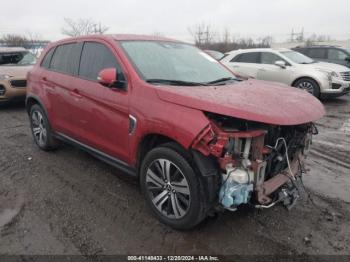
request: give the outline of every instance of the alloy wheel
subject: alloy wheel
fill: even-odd
[[[43,116],[41,112],[39,111],[34,111],[32,114],[31,121],[32,119],[32,131],[35,139],[37,143],[41,146],[45,146],[47,139],[47,130]]]
[[[314,94],[314,88],[313,84],[307,81],[302,81],[304,82],[300,82],[298,86],[299,88],[304,90],[310,93],[310,94]]]
[[[153,204],[160,213],[170,219],[179,219],[185,216],[189,209],[191,200],[189,184],[186,178],[179,168],[171,161],[164,159],[157,159],[151,163],[147,170],[146,177],[146,186],[150,197]]]

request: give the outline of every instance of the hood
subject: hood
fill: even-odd
[[[13,77],[20,78],[26,78],[27,73],[33,66],[29,65],[31,66],[0,66],[0,74],[5,74],[9,75]]]
[[[224,115],[247,120],[278,125],[296,125],[314,121],[322,117],[325,113],[324,108],[320,101],[305,91],[284,85],[270,82],[255,80],[251,80],[239,82],[235,84],[218,86],[198,86],[192,87],[186,86],[182,87],[174,86],[160,86],[156,88],[159,98],[165,101],[192,108],[200,110]]]
[[[349,71],[349,68],[338,64],[322,62],[316,62],[318,63],[311,64],[314,68],[318,69],[322,69],[328,71],[342,72],[346,72]]]

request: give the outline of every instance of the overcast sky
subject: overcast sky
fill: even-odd
[[[276,41],[285,40],[293,29],[300,32],[303,27],[307,36],[313,33],[325,34],[337,39],[350,39],[350,0],[203,0],[92,0],[7,0],[1,2],[0,27],[0,34],[12,33],[25,34],[29,32],[36,33],[45,39],[56,40],[64,37],[61,33],[61,29],[64,24],[64,17],[73,18],[91,18],[109,27],[108,33],[127,33],[146,34],[161,33],[166,36],[188,41],[192,39],[188,31],[188,27],[203,22],[211,25],[219,31],[225,28],[237,36],[257,38],[268,35],[272,35]]]

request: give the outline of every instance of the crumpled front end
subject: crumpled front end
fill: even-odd
[[[193,142],[192,148],[207,156],[214,156],[217,160],[221,175],[221,184],[218,199],[221,206],[230,210],[236,210],[240,204],[251,204],[259,208],[268,208],[282,201],[286,207],[291,208],[299,197],[298,184],[304,169],[304,160],[308,152],[313,136],[317,131],[313,123],[308,123],[292,126],[282,126],[265,124],[233,118],[211,113],[206,113],[210,123]]]

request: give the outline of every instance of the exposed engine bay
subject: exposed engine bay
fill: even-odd
[[[299,197],[299,185],[301,177],[305,170],[303,161],[307,155],[312,141],[312,135],[317,134],[317,130],[312,122],[294,126],[283,126],[271,125],[243,120],[211,113],[205,113],[211,122],[195,140],[192,147],[206,156],[212,155],[216,157],[221,175],[221,182],[218,199],[221,206],[226,209],[233,211],[241,204],[251,204],[258,208],[269,208],[281,201],[287,208],[291,208]]]

